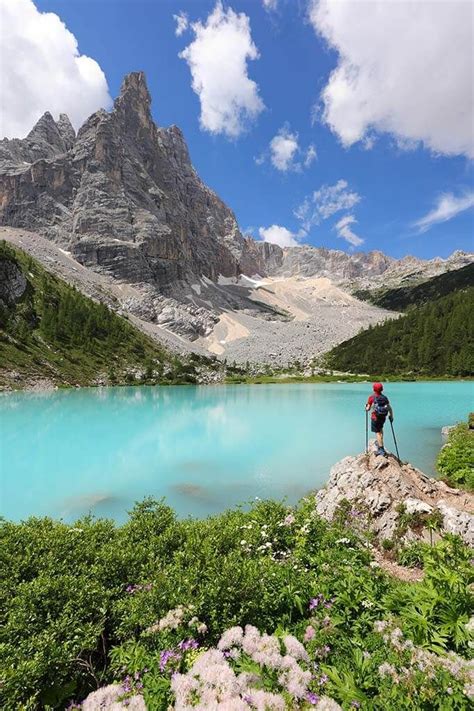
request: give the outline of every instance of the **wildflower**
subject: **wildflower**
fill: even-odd
[[[352,707],[356,708],[360,708],[360,703],[358,701],[354,700],[353,700],[350,705]]]
[[[247,541],[244,539],[243,538],[240,542],[240,545],[244,546],[247,545]]]
[[[295,521],[295,516],[292,514],[288,514],[285,518],[282,523],[282,525],[287,526],[291,526]]]
[[[182,640],[178,645],[179,649],[182,651],[187,651],[191,649],[196,649],[200,646],[199,645],[197,641],[191,638],[186,640]]]
[[[278,680],[281,685],[285,687],[289,694],[295,698],[302,698],[306,695],[308,686],[312,676],[310,671],[305,671],[301,668],[293,657],[286,655],[282,660],[282,673],[279,675]]]
[[[281,695],[265,691],[261,689],[252,689],[250,694],[246,695],[250,700],[251,707],[259,711],[285,711],[286,705],[284,700]]]
[[[176,608],[168,612],[158,623],[158,627],[160,631],[168,629],[175,629],[181,625],[185,612],[185,608],[181,605]]]
[[[207,625],[205,623],[201,622],[196,627],[197,632],[202,635],[206,634],[206,633],[208,629]]]
[[[305,698],[310,704],[315,705],[319,703],[320,697],[318,696],[313,692],[308,692]]]
[[[118,710],[127,708],[136,711],[147,711],[143,697],[136,695],[126,699],[126,703],[119,700],[124,695],[125,691],[122,685],[116,684],[112,684],[101,688],[89,694],[83,702],[82,707],[82,711],[97,711],[97,709],[104,709],[113,708]]]
[[[336,540],[336,544],[342,544],[347,545],[345,544],[350,544],[351,542],[349,538],[343,537],[343,538]]]
[[[323,674],[320,678],[318,682],[318,684],[322,686],[326,684],[328,680],[328,676],[325,674]]]
[[[390,676],[394,677],[396,675],[396,671],[394,667],[388,663],[386,662],[385,662],[380,665],[379,664],[378,670],[379,674],[381,677]]]
[[[379,563],[376,561],[371,561],[369,564],[370,567],[374,569],[380,567]]]
[[[230,628],[224,632],[219,641],[217,647],[220,650],[225,650],[229,649],[234,646],[241,646],[243,637],[243,632],[242,627],[238,626]]]
[[[309,657],[307,651],[298,639],[292,635],[286,635],[283,639],[287,652],[293,657],[297,660],[309,661]]]
[[[342,711],[341,706],[331,698],[326,696],[321,698],[319,702],[317,707],[319,711]]]
[[[314,628],[310,625],[308,625],[305,632],[304,637],[304,641],[309,641],[314,638],[315,634],[315,632]]]
[[[385,630],[388,625],[388,622],[383,620],[378,620],[374,622],[374,630],[379,633],[381,633]]]
[[[474,683],[469,683],[465,685],[463,689],[463,693],[470,699],[474,698]]]
[[[160,670],[162,673],[165,669],[169,661],[174,659],[178,659],[181,657],[173,649],[170,649],[161,651],[160,656],[160,662],[159,664]]]

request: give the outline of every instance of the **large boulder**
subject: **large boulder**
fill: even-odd
[[[400,463],[395,456],[379,457],[371,453],[346,457],[332,467],[327,485],[316,494],[316,511],[330,521],[345,502],[351,502],[353,508],[348,515],[362,518],[364,522],[376,535],[379,540],[399,538],[405,541],[437,539],[443,531],[458,534],[468,545],[474,545],[474,495],[465,491],[451,488],[441,481],[429,477],[408,463]]]

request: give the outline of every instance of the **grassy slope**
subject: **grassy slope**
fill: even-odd
[[[382,308],[397,311],[404,311],[411,307],[420,305],[432,300],[445,296],[455,291],[474,285],[474,262],[462,268],[444,273],[422,283],[410,286],[386,289],[382,288],[371,291],[367,290],[354,291],[354,296],[372,303]]]
[[[195,365],[205,360],[197,356],[186,362],[177,358],[104,305],[96,303],[48,272],[35,260],[21,251],[2,242],[0,246],[0,261],[15,262],[27,279],[27,289],[18,302],[7,307],[0,307],[0,387],[10,386],[17,387],[37,379],[46,379],[60,385],[89,385],[101,378],[109,383],[133,381],[132,370],[142,371],[149,382],[193,382]]]
[[[474,374],[474,288],[471,287],[440,298],[434,301],[412,309],[405,315],[370,328],[334,348],[326,357],[326,367],[348,372],[376,374],[380,376],[387,373],[397,375],[408,373],[430,376],[448,375],[466,377]]]

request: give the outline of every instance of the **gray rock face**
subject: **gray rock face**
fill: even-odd
[[[457,250],[447,259],[436,258],[431,260],[424,260],[409,256],[398,260],[388,256],[377,250],[366,253],[349,254],[343,251],[307,246],[301,246],[282,249],[275,245],[257,243],[257,249],[260,253],[265,272],[271,276],[286,277],[329,277],[334,283],[353,288],[374,288],[378,286],[392,286],[405,285],[425,280],[450,270],[458,269],[474,261],[474,255]]]
[[[474,545],[474,496],[468,492],[450,488],[443,482],[430,478],[409,464],[400,464],[391,454],[386,458],[377,457],[373,454],[364,454],[357,457],[347,457],[336,464],[331,470],[328,484],[316,494],[316,511],[327,519],[332,520],[338,506],[345,500],[351,501],[356,510],[367,513],[367,524],[380,541],[393,538],[399,531],[400,517],[403,511],[411,517],[414,525],[409,525],[402,537],[406,540],[430,540],[429,530],[423,523],[427,516],[436,513],[441,517],[443,531],[458,534],[469,545]]]
[[[239,259],[245,247],[245,241],[239,231],[233,214],[216,195],[202,183],[191,164],[187,148],[180,130],[175,125],[168,129],[158,128],[152,120],[150,110],[151,99],[142,72],[125,77],[121,92],[111,112],[98,111],[87,120],[75,137],[67,117],[62,115],[57,124],[49,113],[45,114],[24,141],[2,141],[3,173],[0,177],[0,190],[3,206],[0,219],[3,224],[34,229],[69,249],[81,264],[111,273],[117,278],[133,283],[146,282],[162,290],[202,274],[215,281],[219,275],[239,276]],[[248,256],[248,268],[257,271]],[[18,162],[14,168],[9,167],[13,159]]]
[[[26,278],[21,270],[14,261],[7,259],[0,259],[0,305],[10,306],[20,299],[23,295],[27,287],[27,282]]]

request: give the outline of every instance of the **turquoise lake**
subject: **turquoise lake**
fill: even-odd
[[[363,452],[365,439],[364,404],[371,390],[368,384],[315,384],[103,388],[41,393],[3,394],[0,398],[0,462],[1,486],[0,515],[17,521],[30,515],[49,515],[71,521],[88,512],[122,521],[134,502],[146,496],[163,497],[182,515],[203,516],[258,497],[284,499],[292,504],[309,491],[326,483],[331,465],[344,456]],[[442,443],[440,427],[465,419],[473,404],[473,383],[453,382],[393,383],[385,388],[395,410],[395,428],[401,456],[429,474],[434,474],[434,461]],[[386,445],[392,451],[393,442],[387,422]]]

